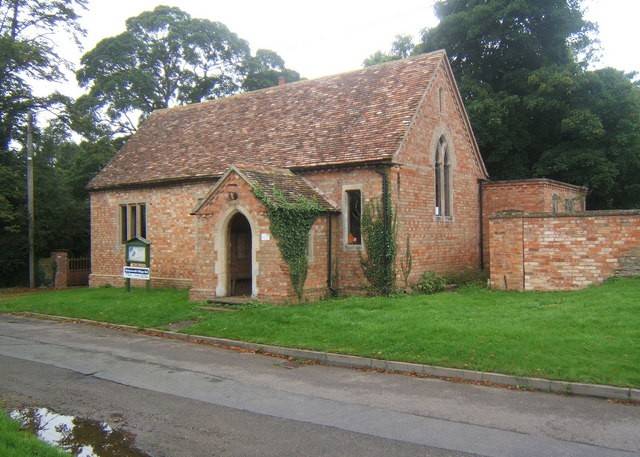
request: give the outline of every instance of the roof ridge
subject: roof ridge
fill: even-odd
[[[431,52],[419,54],[405,58],[383,62],[370,66],[309,79],[303,79],[286,83],[282,85],[271,86],[246,92],[241,92],[218,98],[205,100],[198,102],[157,109],[151,112],[150,116],[155,114],[165,113],[171,111],[183,110],[213,103],[221,103],[227,100],[234,100],[238,98],[262,93],[270,91],[285,90],[295,86],[314,83],[321,81],[344,76],[353,75],[357,73],[364,73],[385,67],[397,66],[419,60],[431,58],[438,54],[446,55],[445,49],[439,49]]]

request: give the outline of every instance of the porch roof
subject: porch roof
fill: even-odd
[[[324,212],[339,212],[339,207],[324,195],[307,180],[287,169],[267,166],[249,165],[232,165],[204,199],[197,206],[191,214],[197,214],[210,200],[228,175],[235,172],[249,184],[253,190],[258,189],[268,197],[278,197],[278,193],[289,201],[293,202],[301,198],[305,198],[316,202]]]

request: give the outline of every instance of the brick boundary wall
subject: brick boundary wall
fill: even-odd
[[[490,280],[492,288],[507,290],[573,290],[600,283],[612,276],[632,276],[640,273],[640,210],[620,211],[590,211],[571,214],[529,213],[502,213],[490,218],[489,246],[491,251],[490,266]]]
[[[567,199],[573,201],[574,211],[586,211],[586,202],[587,188],[544,178],[528,179],[492,181],[485,181],[481,183],[482,189],[482,228],[485,239],[483,243],[483,264],[485,268],[489,266],[491,253],[488,240],[489,232],[489,218],[500,212],[508,211],[539,212],[553,212],[554,200],[554,194],[558,199],[558,207],[556,213],[564,213]]]

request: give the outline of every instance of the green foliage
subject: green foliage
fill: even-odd
[[[388,183],[388,175],[385,173],[381,201],[373,200],[366,204],[362,216],[361,229],[366,255],[361,254],[360,262],[365,276],[373,290],[377,293],[385,295],[391,294],[395,289],[395,281],[396,277],[395,262],[397,249],[396,244],[396,220],[392,206]]]
[[[76,143],[71,140],[70,133],[62,124],[54,122],[41,131],[37,129],[34,135],[35,243],[36,257],[48,257],[52,249],[68,249],[75,255],[86,255],[89,251],[89,201],[85,185],[113,155],[116,149],[111,142],[104,140]],[[27,276],[27,222],[25,202],[25,160],[23,151],[10,152],[0,156],[0,286],[24,284]]]
[[[243,82],[242,86],[245,91],[250,91],[278,85],[281,77],[288,83],[300,80],[300,75],[296,72],[286,68],[284,60],[276,53],[272,51],[263,49],[258,49],[254,57],[249,58],[246,65],[246,76]]]
[[[294,198],[289,198],[280,189],[274,188],[267,191],[260,187],[254,187],[255,196],[266,206],[270,222],[270,229],[277,241],[281,253],[288,266],[292,285],[299,300],[303,298],[303,292],[308,270],[308,247],[310,230],[317,217],[322,213],[322,209],[317,202],[308,198],[301,196]]]
[[[444,290],[447,283],[447,280],[443,276],[431,271],[427,271],[422,274],[420,279],[416,285],[416,289],[420,292],[424,294],[433,294]]]
[[[0,153],[8,152],[12,142],[21,137],[25,129],[27,112],[38,107],[48,107],[55,102],[57,97],[35,97],[32,91],[32,85],[34,81],[58,82],[64,80],[63,69],[71,65],[57,53],[50,35],[65,32],[76,42],[85,32],[78,23],[79,16],[78,11],[86,8],[87,0],[67,0],[49,1],[27,0],[0,1],[0,87]]]
[[[386,53],[387,52],[378,51],[366,58],[362,64],[366,67],[390,61],[401,59],[408,57],[413,53],[415,46],[413,42],[413,38],[409,35],[397,35],[392,44],[390,52]]]
[[[472,0],[444,0],[436,3],[435,9],[441,23],[425,32],[415,52],[425,52],[443,48],[447,51],[489,172],[493,179],[548,177],[590,187],[589,207],[594,209],[615,207],[628,208],[640,206],[640,139],[640,87],[632,82],[632,76],[610,68],[593,71],[586,70],[594,49],[592,40],[597,27],[584,19],[581,0]]]
[[[194,103],[229,95],[244,89],[251,90],[276,84],[280,75],[292,80],[300,79],[298,74],[285,68],[282,58],[272,51],[261,50],[252,58],[248,43],[219,22],[195,18],[176,7],[159,6],[127,20],[126,31],[116,36],[104,39],[83,56],[77,78],[81,86],[89,89],[88,94],[80,98],[76,105],[76,118],[114,133],[128,135],[135,132],[138,122],[155,110],[179,104]]]
[[[0,454],[4,457],[67,457],[70,455],[38,439],[34,434],[27,430],[22,430],[20,424],[16,421],[12,420],[6,415],[4,411],[0,411]]]

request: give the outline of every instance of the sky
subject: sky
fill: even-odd
[[[433,0],[324,0],[320,1],[290,0],[269,1],[257,0],[222,1],[212,0],[89,0],[88,9],[82,13],[81,23],[89,33],[82,41],[83,50],[78,50],[70,40],[60,40],[60,53],[77,66],[82,53],[92,49],[99,40],[124,32],[126,19],[161,4],[179,7],[193,16],[222,22],[240,37],[248,41],[253,52],[260,48],[271,49],[283,57],[287,66],[297,71],[304,77],[311,78],[338,73],[360,68],[364,59],[377,50],[387,51],[397,34],[411,34],[417,39],[421,29],[437,25],[437,19],[433,12]],[[640,0],[585,0],[586,18],[599,24],[599,37],[601,44],[601,57],[595,68],[610,66],[627,71],[640,71],[640,58],[637,20],[640,16]],[[77,96],[82,93],[71,76],[67,82],[55,87],[66,95]],[[52,88],[42,86],[43,92]]]

